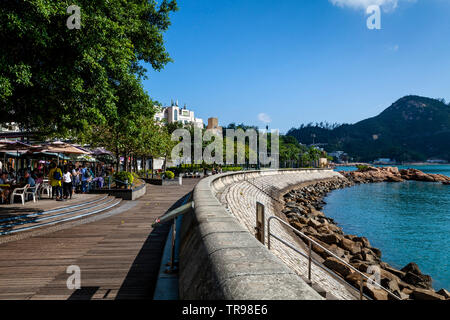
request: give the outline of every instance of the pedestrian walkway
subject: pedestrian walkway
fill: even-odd
[[[16,241],[0,244],[0,299],[152,299],[163,248],[170,224],[153,229],[151,225],[156,219],[170,209],[175,208],[192,189],[198,181],[197,179],[185,179],[182,186],[158,186],[148,185],[146,195],[138,200],[127,202],[115,210],[122,210],[104,219],[80,225],[67,229]],[[67,289],[67,280],[70,275],[66,273],[68,266],[78,266],[81,271],[81,289]]]

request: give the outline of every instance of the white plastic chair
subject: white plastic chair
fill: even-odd
[[[26,204],[25,203],[25,198],[26,192],[29,187],[28,183],[26,186],[22,188],[18,188],[14,189],[14,190],[11,195],[11,205],[12,203],[13,205],[15,196],[20,196],[22,201],[22,205]]]
[[[41,186],[40,192],[39,194],[39,198],[41,198],[43,193],[45,192],[48,196],[48,198],[51,198],[52,196],[52,186],[49,184],[44,182]]]
[[[35,187],[30,187],[26,190],[25,195],[26,199],[28,199],[30,194],[33,198],[33,202],[36,202],[36,195],[40,196],[39,195],[38,192],[40,184],[39,183],[34,186]]]

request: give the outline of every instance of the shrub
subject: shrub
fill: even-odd
[[[114,175],[114,179],[120,181],[120,182],[115,181],[120,185],[126,181],[127,179],[129,184],[133,183],[134,179],[134,178],[133,174],[125,171],[119,171],[121,172],[116,172]]]
[[[175,174],[171,171],[165,171],[165,177],[168,179],[173,179],[175,176]]]
[[[363,172],[367,171],[369,170],[369,166],[365,165],[357,165],[357,167],[358,171]]]
[[[230,171],[234,172],[235,171],[242,171],[243,169],[243,167],[222,167],[222,172],[226,172]]]

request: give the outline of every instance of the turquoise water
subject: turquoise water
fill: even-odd
[[[382,259],[398,269],[413,261],[418,264],[423,273],[431,275],[434,281],[433,285],[435,289],[445,288],[450,290],[450,186],[434,183],[408,181],[401,183],[383,183],[359,185],[349,188],[334,191],[325,198],[327,204],[324,209],[325,214],[334,219],[343,229],[345,233],[368,237],[372,245],[382,250],[383,255]],[[440,173],[450,176],[450,165],[441,165],[437,166],[408,166],[430,173]]]

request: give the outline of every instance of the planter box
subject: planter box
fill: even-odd
[[[156,185],[160,185],[164,186],[169,185],[179,185],[179,181],[178,178],[172,179],[153,179],[149,178],[149,179],[144,178],[143,180],[147,183],[149,184]]]
[[[145,195],[146,191],[146,185],[144,182],[144,184],[136,188],[132,189],[96,189],[91,191],[90,193],[93,194],[107,194],[111,196],[115,196],[117,198],[121,198],[124,200],[135,200]]]

